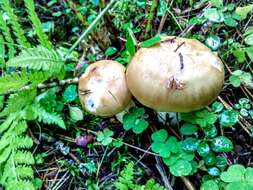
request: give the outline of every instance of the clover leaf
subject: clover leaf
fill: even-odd
[[[246,168],[244,166],[237,164],[230,166],[227,171],[221,173],[220,178],[220,179],[229,184],[226,186],[226,190],[239,190],[237,189],[244,190],[249,190],[253,189],[253,168],[250,167]]]
[[[97,141],[101,142],[101,144],[105,146],[109,145],[112,141],[112,140],[111,136],[113,135],[113,131],[110,131],[112,130],[105,128],[107,129],[105,129],[102,131],[98,132],[97,137]]]
[[[223,112],[219,115],[220,124],[225,127],[231,127],[237,123],[239,119],[239,113],[237,111],[231,110],[227,110]]]
[[[190,174],[192,170],[192,166],[191,163],[185,160],[177,160],[175,164],[173,164],[170,168],[171,173],[175,176],[186,176]]]
[[[164,129],[160,129],[162,130],[156,131],[156,132],[152,134],[151,139],[154,141],[151,146],[152,151],[159,154],[161,157],[166,158],[170,157],[171,152],[174,153],[178,152],[179,149],[178,144],[178,143],[175,137],[169,137],[168,139],[168,134],[166,130]]]
[[[123,127],[125,130],[129,130],[132,129],[134,133],[139,134],[143,132],[148,126],[148,122],[146,121],[142,118],[145,112],[146,111],[142,108],[131,108],[128,113],[123,116]]]
[[[221,136],[214,138],[211,142],[211,146],[212,150],[219,153],[222,152],[230,152],[233,148],[233,143],[228,138],[223,136]]]
[[[183,113],[181,114],[182,120],[193,124],[197,124],[204,128],[205,127],[207,127],[213,125],[216,121],[218,117],[217,114],[210,112],[209,111],[204,109],[204,110],[188,113]]]

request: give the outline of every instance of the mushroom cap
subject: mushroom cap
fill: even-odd
[[[83,107],[86,111],[92,114],[104,117],[112,116],[122,111],[127,106],[131,99],[131,94],[127,87],[125,75],[125,67],[119,63],[115,61],[107,60],[102,60],[97,62],[96,62],[89,66],[86,70],[84,74],[80,78],[78,87],[80,100]]]
[[[126,74],[128,88],[136,99],[145,106],[152,108],[158,111],[171,112],[188,112],[200,109],[206,106],[216,99],[223,86],[224,80],[224,67],[222,61],[208,48],[200,42],[198,40],[182,38],[172,36],[162,37],[161,42],[151,47],[139,49],[128,66]]]

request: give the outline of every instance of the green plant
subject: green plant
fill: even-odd
[[[143,119],[143,114],[144,116],[145,110],[142,108],[131,108],[129,111],[129,113],[126,113],[123,117],[123,127],[125,130],[129,130],[132,129],[134,133],[139,134],[143,132],[148,126],[148,122]]]
[[[8,47],[8,57],[1,56],[2,60],[1,67],[7,70],[0,79],[0,93],[12,93],[6,101],[0,113],[1,122],[0,139],[0,158],[1,162],[0,173],[0,184],[7,189],[24,189],[31,190],[39,187],[33,181],[34,179],[32,166],[35,162],[32,154],[29,150],[33,144],[31,138],[26,135],[27,126],[27,122],[36,120],[41,121],[47,124],[56,124],[62,128],[66,128],[62,118],[53,107],[44,107],[46,94],[37,97],[37,86],[41,83],[53,78],[60,78],[64,75],[63,68],[64,61],[62,57],[57,51],[53,50],[51,43],[43,31],[42,26],[34,10],[34,4],[32,0],[26,0],[25,3],[29,17],[33,24],[35,31],[38,36],[41,45],[32,48],[25,35],[25,33],[21,26],[18,22],[18,18],[15,14],[13,8],[8,0],[4,0],[1,6],[1,11],[8,15],[8,19],[4,19],[2,15],[0,18],[0,31],[5,37],[0,39],[2,48],[1,55],[5,53],[3,43]],[[11,34],[11,30],[15,33],[15,38]],[[14,47],[14,41],[17,41],[18,45]],[[15,57],[17,51],[21,51],[18,56]],[[5,60],[9,63],[5,65]],[[8,24],[10,24],[10,29]]]
[[[116,188],[119,190],[133,190],[131,189],[138,190],[165,190],[165,187],[162,186],[154,181],[154,179],[151,179],[147,181],[146,182],[144,185],[139,185],[135,183],[134,174],[134,163],[130,161],[120,173],[120,175],[116,182],[114,183]]]
[[[112,130],[105,128],[107,129],[105,129],[102,131],[98,132],[97,137],[97,141],[101,142],[102,144],[102,145],[106,146],[110,144],[111,143],[113,139],[110,137],[113,135],[113,131],[110,131]]]
[[[244,166],[235,164],[235,165],[230,166],[227,171],[221,173],[220,178],[223,181],[227,183],[226,190],[234,190],[239,188],[245,190],[252,189],[253,187],[253,168],[250,167],[246,168]]]
[[[229,77],[229,79],[230,83],[235,87],[239,87],[241,84],[246,85],[246,86],[251,84],[252,82],[252,75],[250,73],[242,71],[243,70],[237,70],[231,73],[233,74]]]
[[[253,168],[249,167],[245,168],[244,166],[237,164],[233,164],[226,170],[228,171],[224,171],[220,174],[219,178],[205,180],[201,186],[201,190],[214,190],[212,189],[219,190],[219,189],[226,190],[235,190],[239,188],[243,190],[249,190],[253,188]]]

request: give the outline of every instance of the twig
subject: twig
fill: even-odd
[[[157,169],[161,176],[165,186],[168,190],[173,190],[173,189],[164,170],[164,168],[159,157],[156,156],[155,158],[157,163],[156,166]]]
[[[79,44],[92,30],[96,25],[98,22],[111,7],[117,0],[111,0],[110,4],[109,2],[108,4],[99,14],[95,19],[82,34],[78,39],[72,46],[66,54],[65,57],[66,60],[71,53]]]
[[[152,29],[152,24],[156,9],[157,9],[158,4],[158,0],[153,0],[152,3],[151,9],[149,14],[148,17],[146,29],[144,37],[145,37],[146,40],[149,36],[149,34]]]
[[[129,144],[125,142],[123,142],[123,144],[134,149],[141,151],[147,154],[149,154],[155,156],[160,156],[158,154],[145,150],[130,144]],[[91,133],[95,135],[97,135],[97,132],[93,131],[89,129],[78,128],[81,130],[85,131],[89,133]],[[112,138],[112,140],[117,140],[114,138]]]
[[[107,153],[108,147],[106,147],[106,148],[100,162],[98,165],[96,174],[96,178],[98,178],[99,172],[105,157]]]
[[[181,176],[180,177],[186,186],[188,190],[196,190],[192,183],[191,183],[187,177]]]
[[[57,81],[55,82],[44,84],[43,83],[39,84],[38,84],[37,88],[40,89],[49,88],[57,86],[62,86],[66,84],[71,84],[78,83],[79,79],[78,77],[70,79],[69,79]],[[14,91],[8,91],[5,93],[0,94],[0,96],[7,95],[12,94],[10,93],[15,93],[31,89],[32,87],[32,85],[27,85],[23,87],[18,90]]]

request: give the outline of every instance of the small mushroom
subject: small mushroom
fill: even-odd
[[[171,36],[163,37],[161,42],[151,47],[139,49],[129,65],[128,64],[126,75],[128,88],[136,99],[145,106],[152,108],[158,111],[169,112],[188,112],[200,109],[206,106],[216,99],[223,86],[224,80],[224,67],[222,61],[207,47],[197,40],[182,38]]]
[[[86,111],[92,114],[104,117],[112,116],[122,111],[129,103],[131,99],[131,94],[127,87],[125,76],[125,67],[119,63],[115,61],[107,60],[102,60],[97,62],[96,62],[89,66],[86,70],[84,74],[80,78],[78,87],[80,100],[83,107]]]

